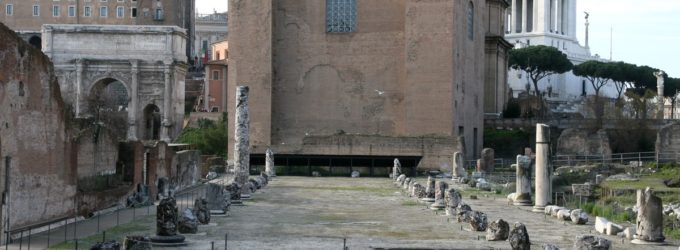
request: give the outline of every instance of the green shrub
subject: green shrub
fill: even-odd
[[[178,138],[178,142],[183,143],[192,144],[205,155],[211,155],[226,156],[227,143],[226,134],[226,121],[227,123],[226,113],[223,113],[221,120],[216,124],[215,122],[205,119],[198,119],[199,128],[188,128],[184,130]]]

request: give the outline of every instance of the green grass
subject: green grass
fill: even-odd
[[[421,205],[416,201],[414,200],[406,200],[408,201],[403,201],[402,204],[404,206],[417,206]]]
[[[151,225],[155,219],[155,216],[145,216],[143,217],[139,217],[132,222],[114,227],[106,230],[106,240],[117,240],[122,244],[126,235],[149,235],[153,233]],[[102,233],[100,233],[78,240],[78,249],[88,249],[95,244],[102,241]],[[75,243],[71,240],[52,247],[47,249],[75,249]]]
[[[592,203],[583,203],[580,207],[583,211],[593,216],[605,217],[609,220],[617,222],[634,222],[636,218],[632,216],[626,212],[616,212],[613,207],[614,206],[609,205]]]

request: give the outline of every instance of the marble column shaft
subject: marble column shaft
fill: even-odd
[[[518,155],[516,165],[516,188],[514,201],[514,205],[519,206],[531,206],[531,158],[523,155]]]
[[[138,95],[138,86],[139,76],[138,61],[134,60],[131,63],[131,92],[130,96],[131,102],[130,106],[128,108],[128,126],[129,124],[128,133],[128,141],[138,141],[137,133],[136,118],[137,118],[136,114],[137,114],[139,98]]]
[[[549,151],[550,129],[548,125],[544,124],[537,124],[536,129],[536,148],[535,183],[535,205],[533,211],[536,212],[544,212],[545,205],[548,205],[551,200],[551,185],[549,163]]]
[[[164,66],[164,99],[163,118],[161,130],[161,140],[167,142],[171,141],[169,134],[169,128],[172,124],[171,113],[171,109],[172,103],[171,101],[172,97],[171,92],[172,94],[171,75],[171,64],[167,63]]]
[[[235,173],[235,181],[244,188],[249,176],[249,157],[250,153],[249,134],[249,120],[248,101],[249,87],[245,86],[238,86],[236,90],[235,130],[235,144],[234,151]]]

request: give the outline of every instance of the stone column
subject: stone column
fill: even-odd
[[[517,0],[512,0],[511,12],[510,19],[511,17],[510,24],[510,33],[516,33],[516,29],[517,13]]]
[[[395,180],[397,179],[400,174],[401,176],[402,171],[400,161],[399,162],[398,158],[395,158],[393,163],[392,176],[393,180]]]
[[[555,0],[557,1],[556,10],[556,16],[557,20],[556,24],[557,28],[556,29],[557,33],[562,34],[560,33],[564,31],[562,29],[563,19],[563,8],[562,4],[563,4],[562,0]]]
[[[171,69],[171,62],[166,62],[164,66],[164,101],[163,120],[161,124],[161,140],[167,142],[171,142],[171,139],[169,135],[169,129],[172,124],[171,111],[172,109],[171,104],[172,106],[171,98],[172,100]]]
[[[549,146],[550,135],[549,126],[545,124],[537,124],[536,129],[536,154],[535,177],[535,196],[535,204],[533,208],[533,212],[539,212],[543,213],[546,205],[551,201],[551,185],[549,165]]]
[[[521,31],[522,33],[526,33],[527,29],[527,21],[528,21],[527,17],[528,11],[527,13],[528,7],[528,6],[527,0],[523,0],[522,3],[522,21],[521,26],[522,30]]]
[[[265,173],[270,177],[269,179],[276,176],[274,160],[274,155],[273,151],[269,148],[267,148],[266,153],[266,158]]]
[[[445,208],[446,206],[445,196],[448,189],[448,184],[442,180],[443,181],[436,181],[435,186],[435,203],[433,203],[430,207],[430,209],[435,210],[441,210]]]
[[[83,89],[82,85],[83,79],[83,60],[81,59],[77,59],[76,62],[76,103],[75,107],[76,109],[75,114],[76,112],[76,117],[80,117],[81,113],[81,99],[83,95],[87,96],[87,94],[84,94],[82,89]]]
[[[248,181],[249,175],[249,157],[250,153],[249,134],[249,119],[248,102],[249,86],[238,86],[236,90],[235,130],[235,145],[234,149],[235,175],[235,182],[244,187]]]
[[[427,185],[425,189],[425,197],[424,197],[420,200],[427,202],[434,202],[435,200],[435,182],[432,176],[428,176],[428,179],[426,185]]]
[[[516,169],[516,190],[514,200],[514,206],[530,206],[532,202],[531,199],[531,158],[527,156],[518,155],[516,164],[514,166]]]
[[[657,102],[661,104],[658,106],[658,110],[657,119],[664,119],[665,98],[664,97],[664,78],[665,72],[663,71],[658,71],[660,72],[655,72],[654,75],[657,79]]]
[[[138,66],[138,60],[131,60],[131,86],[130,101],[130,105],[128,105],[128,124],[129,126],[128,131],[128,135],[127,137],[128,141],[136,141],[138,140],[137,136],[137,132],[136,121],[138,109],[138,103],[139,99],[138,94],[138,75],[139,71]]]
[[[661,200],[659,197],[655,196],[653,191],[648,187],[644,190],[637,190],[637,205],[638,209],[637,220],[636,239],[632,241],[632,243],[639,244],[660,244],[664,242],[665,238],[663,235],[663,205]]]
[[[453,161],[452,180],[455,181],[460,182],[461,178],[462,178],[466,177],[466,173],[465,169],[464,160],[463,156],[461,152],[455,152],[453,157]]]

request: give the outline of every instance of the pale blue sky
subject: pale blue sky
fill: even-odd
[[[664,70],[672,77],[680,78],[680,63],[675,63],[680,60],[680,0],[578,0],[577,5],[578,21],[577,25],[579,42],[585,44],[584,11],[590,12],[590,46],[593,54],[598,54],[604,58],[609,58],[610,50],[610,29],[613,29],[613,59],[641,65],[646,65]],[[214,9],[218,11],[227,11],[227,0],[196,0],[198,12],[203,13],[211,13]]]

